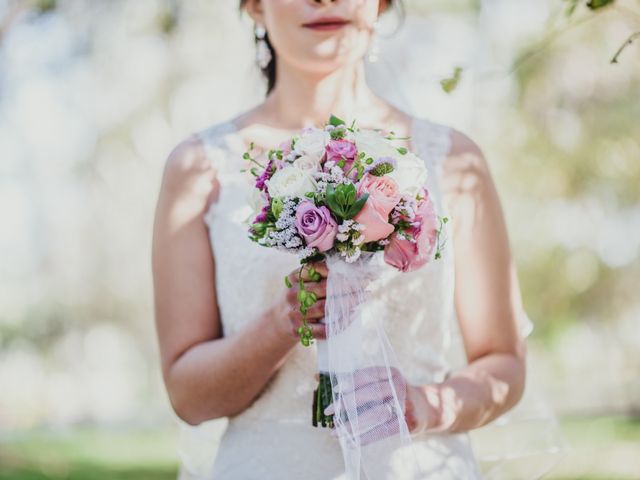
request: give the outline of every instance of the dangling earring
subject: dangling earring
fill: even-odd
[[[261,69],[266,68],[269,63],[272,59],[272,55],[269,47],[265,39],[266,35],[266,29],[261,25],[256,24],[254,31],[257,40],[256,45],[256,60]]]
[[[377,19],[372,26],[372,31],[369,50],[367,58],[370,63],[374,63],[378,61],[380,52],[379,36],[378,32],[380,24]]]

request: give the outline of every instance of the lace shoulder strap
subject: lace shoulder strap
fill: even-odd
[[[421,155],[431,168],[439,169],[451,150],[451,138],[452,128],[446,125],[434,122],[426,118],[416,117],[414,121],[413,141]]]
[[[217,169],[223,169],[226,157],[224,154],[226,150],[225,136],[235,131],[235,127],[230,120],[214,124],[204,129],[194,132],[196,136],[202,143],[207,158],[213,167]]]

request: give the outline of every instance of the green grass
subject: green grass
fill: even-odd
[[[63,433],[47,431],[34,431],[0,441],[0,479],[23,480],[104,480],[108,479],[137,480],[152,480],[175,479],[177,474],[177,457],[175,452],[176,432],[170,429],[158,431],[129,431],[105,429],[83,428]]]
[[[551,473],[548,478],[555,480],[635,480],[640,478],[640,417],[608,416],[607,417],[575,418],[565,418],[562,422],[563,431],[570,445],[570,450],[563,461]]]
[[[33,431],[0,439],[0,480],[112,480],[160,480],[176,478],[178,461],[175,449],[177,433],[172,429],[152,431],[81,428],[65,432]],[[546,479],[561,480],[628,480],[640,478],[640,418],[618,417],[596,417],[592,418],[569,418],[562,421],[564,432],[571,446],[571,450],[560,464]]]

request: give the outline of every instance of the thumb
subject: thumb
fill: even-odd
[[[324,409],[324,414],[328,416],[331,415],[333,415],[335,412],[334,404],[332,403]]]

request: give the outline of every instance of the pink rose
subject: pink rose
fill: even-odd
[[[389,221],[389,215],[400,199],[397,183],[391,178],[387,176],[375,176],[368,173],[365,173],[358,185],[358,192],[359,196],[365,193],[370,194],[360,212],[353,219],[366,227],[362,232],[364,236],[364,242],[376,241],[387,237],[394,231],[394,227]]]
[[[345,160],[345,165],[342,169],[346,172],[350,169],[357,154],[357,148],[353,142],[346,140],[332,140],[325,146],[326,158],[327,161],[339,162],[341,160]]]
[[[305,200],[299,203],[296,210],[296,216],[295,225],[298,232],[304,239],[307,246],[317,248],[319,252],[323,252],[333,247],[334,241],[337,234],[337,223],[332,217],[328,208],[324,206],[316,207],[313,202]]]
[[[416,270],[428,262],[436,243],[437,235],[437,217],[431,200],[428,195],[428,191],[423,190],[422,194],[425,196],[418,204],[415,221],[417,225],[405,230],[410,235],[414,238],[414,242],[398,235],[397,233],[392,236],[389,244],[385,247],[384,258],[387,263],[404,272]]]

